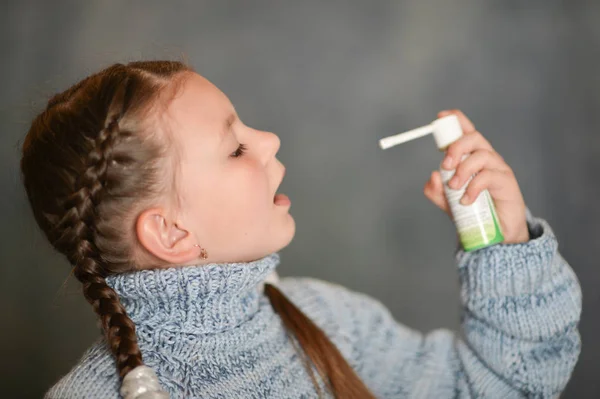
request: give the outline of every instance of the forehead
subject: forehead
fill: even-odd
[[[234,108],[228,98],[215,86],[205,78],[196,73],[190,73],[181,86],[175,96],[166,109],[166,114],[173,136],[179,141],[189,142],[200,140],[212,140],[217,139],[224,123]]]

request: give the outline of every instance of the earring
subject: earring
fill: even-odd
[[[196,244],[194,244],[194,246],[200,248],[200,253],[199,258],[205,260],[209,257],[208,256],[206,249],[202,248],[200,245]]]

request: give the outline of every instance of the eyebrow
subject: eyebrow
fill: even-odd
[[[235,113],[231,113],[225,120],[225,122],[223,125],[223,133],[222,131],[223,136],[225,136],[229,130],[229,129],[235,120]]]
[[[221,146],[227,137],[227,133],[233,124],[234,121],[235,123],[236,116],[235,112],[232,112],[227,118],[223,124],[223,128],[219,134],[221,136],[221,140],[219,140],[219,146]]]

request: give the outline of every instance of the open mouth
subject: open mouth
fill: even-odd
[[[280,193],[276,193],[274,196],[273,203],[277,206],[288,206],[292,203],[291,202],[288,196],[284,194]],[[286,173],[286,170],[284,166],[280,182],[278,186],[282,184],[281,183]]]
[[[292,204],[288,196],[284,194],[280,193],[279,193],[274,196],[274,204],[277,206],[284,206]]]

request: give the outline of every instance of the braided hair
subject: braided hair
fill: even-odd
[[[25,188],[36,220],[53,247],[66,256],[74,268],[72,273],[82,283],[84,295],[99,317],[109,346],[116,360],[119,375],[123,377],[132,369],[143,364],[135,333],[135,325],[128,316],[115,291],[108,286],[105,279],[110,274],[126,272],[135,268],[136,260],[133,255],[141,249],[134,247],[133,231],[127,228],[127,222],[140,211],[140,198],[160,195],[158,170],[165,157],[165,143],[161,143],[154,132],[146,131],[142,119],[159,92],[168,86],[172,77],[189,69],[179,62],[156,61],[131,63],[127,65],[115,64],[51,98],[46,108],[33,122],[23,145],[21,168]]]

